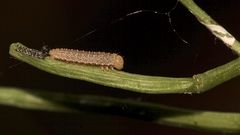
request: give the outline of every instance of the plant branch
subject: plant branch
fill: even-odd
[[[60,76],[87,81],[106,86],[108,86],[141,93],[157,94],[174,93],[199,93],[204,92],[222,83],[239,75],[240,73],[240,59],[234,60],[226,64],[213,69],[208,71],[201,74],[194,75],[193,77],[185,78],[159,77],[134,74],[124,72],[115,70],[105,70],[100,67],[94,66],[84,65],[69,63],[52,59],[48,57],[41,59],[18,52],[18,48],[27,48],[20,43],[13,43],[10,47],[10,54],[16,58],[44,71],[55,74]]]
[[[128,117],[156,123],[161,124],[179,127],[191,128],[193,129],[210,131],[221,132],[240,132],[240,113],[220,112],[203,111],[191,110],[183,109],[156,104],[138,101],[126,100],[115,98],[99,96],[81,95],[74,95],[59,93],[47,92],[43,92],[23,89],[7,87],[0,87],[0,104],[5,105],[16,107],[24,109],[30,109],[52,111],[57,112],[78,113],[91,112],[105,114],[116,115]]]

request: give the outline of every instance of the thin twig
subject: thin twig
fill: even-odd
[[[180,0],[180,4],[181,3],[196,17],[198,21],[202,24],[208,29],[210,30],[213,35],[214,35],[219,39],[223,41],[227,46],[239,55],[240,55],[240,45],[239,41],[236,40],[234,36],[230,34],[227,30],[220,25],[213,19],[192,0]]]

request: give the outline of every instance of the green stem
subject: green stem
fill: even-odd
[[[33,91],[16,88],[0,87],[0,104],[12,106],[27,109],[45,110],[50,111],[74,113],[92,112],[106,114],[118,115],[143,120],[160,124],[189,128],[200,130],[214,131],[219,132],[240,132],[240,113],[235,113],[203,111],[191,110],[183,109],[156,104],[137,101],[119,99],[117,98],[104,97],[100,96],[78,95],[73,95],[60,93]]]
[[[233,36],[225,29],[220,25],[213,19],[203,10],[192,0],[180,0],[181,3],[197,18],[199,22],[203,24],[208,29],[212,32],[211,33],[221,40],[230,48],[239,55],[240,55],[240,45],[239,41],[236,40],[234,36]]]
[[[83,80],[91,82],[102,85],[113,87],[120,88],[132,91],[144,93],[180,93],[189,92],[190,88],[194,86],[191,78],[179,78],[157,77],[148,76],[126,73],[121,71],[113,70],[109,69],[109,70],[99,67],[95,66],[84,65],[69,63],[52,59],[48,57],[44,59],[37,58],[18,52],[18,48],[27,48],[19,43],[13,43],[10,48],[10,54],[18,59],[47,72],[66,77],[70,78]]]
[[[200,93],[208,90],[222,83],[239,75],[240,73],[240,59],[234,60],[226,64],[213,69],[201,74],[195,75],[191,78],[180,78],[162,77],[141,75],[128,73],[122,71],[112,70],[105,70],[100,67],[68,63],[52,59],[48,57],[44,59],[35,58],[35,57],[23,54],[23,53],[16,51],[20,48],[26,47],[20,43],[13,43],[10,47],[10,54],[16,58],[38,68],[47,72],[66,77],[76,79],[83,80],[106,86],[108,86],[141,93],[159,94],[172,93]]]

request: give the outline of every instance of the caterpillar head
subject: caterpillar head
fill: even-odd
[[[124,63],[123,57],[119,55],[115,54],[114,55],[113,60],[114,58],[113,62],[115,62],[113,64],[114,68],[115,68],[119,70],[123,69]]]

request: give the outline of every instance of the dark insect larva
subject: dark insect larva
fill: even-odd
[[[48,49],[45,47],[47,46],[43,46],[41,50],[39,50],[28,48],[24,46],[20,46],[15,50],[26,55],[37,58],[42,59],[44,59],[47,55],[48,57]]]
[[[77,63],[82,64],[87,64],[91,65],[104,66],[117,69],[120,70],[123,68],[124,62],[123,58],[119,55],[114,53],[98,52],[80,51],[81,50],[65,49],[62,48],[58,49],[53,49],[49,51],[50,58],[51,57],[55,59],[64,61],[69,62]]]

